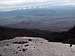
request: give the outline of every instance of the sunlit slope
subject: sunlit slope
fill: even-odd
[[[74,56],[75,54],[75,49],[74,48],[75,46],[73,45],[74,46],[70,48],[69,44],[65,44],[59,43],[48,42],[47,40],[39,38],[27,37],[22,37],[24,38],[20,37],[22,38],[17,38],[9,40],[1,41],[0,44],[0,55],[5,56]]]

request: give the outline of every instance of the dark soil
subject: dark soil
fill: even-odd
[[[51,42],[60,42],[64,43],[75,44],[75,25],[74,27],[68,30],[69,31],[61,32],[54,32],[47,30],[31,29],[20,29],[14,28],[4,27],[0,27],[0,41],[10,39],[12,39],[16,37],[26,37],[24,36],[29,37],[38,37],[46,39]],[[28,40],[31,41],[31,39]],[[24,43],[24,42],[23,41],[23,43]]]

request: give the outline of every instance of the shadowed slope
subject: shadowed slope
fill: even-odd
[[[20,37],[25,37],[23,36],[32,37],[38,37],[46,39],[51,42],[61,42],[66,43],[75,44],[75,26],[69,30],[65,32],[53,32],[46,30],[32,29],[20,29],[14,28],[4,27],[0,27],[0,40],[13,39],[11,38]]]

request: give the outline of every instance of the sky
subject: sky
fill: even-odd
[[[49,5],[52,6],[58,6],[61,5],[59,6],[63,5],[65,6],[66,5],[73,5],[71,6],[75,5],[75,0],[0,0],[0,11],[9,11],[17,9],[25,9],[38,8],[48,7]]]

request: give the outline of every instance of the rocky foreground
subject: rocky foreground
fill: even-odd
[[[40,38],[24,37],[20,37],[22,38],[17,37],[13,39],[0,41],[0,56],[75,56],[75,46],[74,44],[71,48],[69,45],[70,44],[65,44],[52,42],[48,42],[47,40]]]

